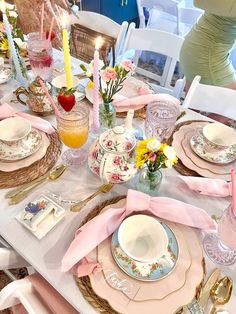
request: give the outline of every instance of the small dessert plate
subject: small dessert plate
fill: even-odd
[[[31,155],[37,151],[42,143],[42,137],[41,133],[37,130],[32,128],[31,132],[30,132],[26,138],[22,140],[20,144],[16,146],[7,145],[7,144],[1,141],[0,142],[0,159],[6,161],[15,161],[23,159]]]
[[[11,79],[13,75],[12,70],[8,68],[4,68],[4,69],[0,71],[0,84],[3,84],[7,82]]]
[[[227,164],[233,162],[236,158],[236,145],[231,146],[226,149],[216,152],[209,152],[209,151],[205,149],[205,144],[204,137],[202,131],[202,129],[195,131],[190,141],[190,145],[192,149],[198,156],[207,161],[212,163],[221,164]]]
[[[27,204],[22,212],[15,217],[20,223],[34,234],[38,239],[42,239],[65,215],[65,209],[48,197],[43,194],[35,198],[34,200]]]
[[[178,259],[179,253],[179,249],[177,240],[172,230],[166,224],[162,223],[162,225],[166,232],[168,237],[168,246],[167,253],[163,256],[155,261],[151,263],[147,263],[139,262],[134,260],[125,253],[121,248],[118,241],[118,228],[114,233],[112,237],[111,245],[111,249],[113,257],[118,266],[127,274],[131,277],[138,280],[143,281],[156,281],[161,279],[165,277],[172,272],[176,265]]]

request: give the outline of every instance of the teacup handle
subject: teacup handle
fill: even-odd
[[[20,87],[18,88],[14,91],[14,95],[15,94],[18,101],[24,105],[27,105],[27,103],[20,98],[20,95],[23,94],[27,96],[29,96],[29,92],[24,87]]]

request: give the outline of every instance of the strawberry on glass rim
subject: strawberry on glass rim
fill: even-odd
[[[51,32],[50,41],[53,41],[56,36],[54,32]],[[49,35],[49,31],[46,31],[46,39],[48,39]]]
[[[58,102],[61,106],[66,112],[70,112],[74,106],[75,104],[75,94],[74,96],[75,89],[71,88],[72,89],[67,89],[66,87],[62,87],[59,92],[57,96],[57,98]]]

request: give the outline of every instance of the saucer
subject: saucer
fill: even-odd
[[[166,224],[162,223],[168,237],[168,249],[167,254],[162,257],[151,263],[145,263],[136,261],[129,257],[121,248],[118,241],[118,228],[114,233],[112,237],[111,245],[111,249],[113,257],[118,266],[128,275],[133,278],[138,280],[145,281],[156,281],[161,279],[165,277],[175,268],[178,258],[179,254],[179,250],[178,243],[174,234],[170,228]]]
[[[13,74],[11,69],[7,68],[5,68],[1,71],[0,72],[0,84],[4,84],[5,83],[11,79]]]
[[[210,162],[218,164],[227,164],[233,162],[236,158],[236,146],[231,146],[226,149],[223,150],[218,152],[210,152],[206,151],[205,146],[205,144],[203,136],[202,129],[201,130],[197,130],[193,135],[190,141],[190,144],[192,149],[198,156],[207,161]]]
[[[45,133],[41,132],[40,132],[42,136],[42,142],[40,146],[39,144],[39,149],[33,154],[26,158],[16,161],[12,162],[8,162],[0,160],[0,171],[6,172],[10,172],[13,171],[27,167],[31,165],[35,162],[43,158],[45,155],[50,144],[50,140],[48,136]]]
[[[0,142],[0,160],[9,161],[15,161],[23,159],[31,155],[37,151],[38,151],[42,142],[42,137],[41,133],[37,130],[32,128],[31,132],[29,134],[26,138],[22,140],[21,145],[15,146],[16,147],[10,146],[2,142]]]

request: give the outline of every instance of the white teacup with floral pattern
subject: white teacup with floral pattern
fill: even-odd
[[[217,123],[210,123],[204,126],[202,130],[203,138],[205,143],[204,148],[209,152],[219,152],[228,148],[231,146],[236,145],[236,131],[232,128],[225,125],[221,123],[215,122]]]
[[[10,117],[0,121],[0,141],[10,147],[15,148],[22,144],[23,140],[28,136],[31,131],[31,125],[30,121],[20,117]]]

